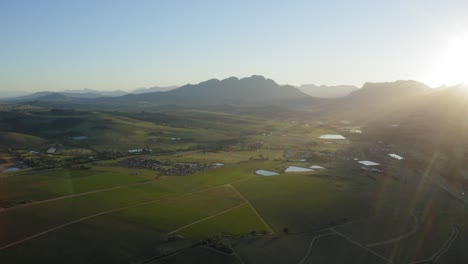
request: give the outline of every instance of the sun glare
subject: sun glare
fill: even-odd
[[[468,84],[468,33],[464,34],[450,38],[447,41],[446,47],[441,50],[440,57],[433,62],[431,73],[429,75],[426,79],[429,84],[438,85],[453,85],[463,83]]]

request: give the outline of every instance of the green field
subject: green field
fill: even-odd
[[[3,132],[16,148],[1,153],[3,162],[13,163],[22,157],[55,161],[53,169],[33,168],[0,175],[0,204],[10,204],[0,210],[0,258],[3,263],[55,263],[59,260],[74,263],[298,263],[302,260],[315,263],[384,263],[388,260],[405,263],[430,257],[438,251],[454,230],[459,230],[459,235],[439,259],[461,264],[468,230],[464,226],[467,218],[460,210],[461,203],[427,178],[437,176],[424,172],[415,158],[399,162],[389,159],[386,153],[371,150],[381,147],[378,143],[368,141],[361,135],[352,135],[339,131],[334,124],[316,125],[312,122],[295,122],[198,110],[186,110],[167,113],[139,113],[70,111],[60,112],[39,108],[23,108],[10,115],[22,121],[8,124],[19,132]],[[121,162],[135,157],[169,163],[224,164],[184,176],[169,176],[152,169],[122,167]],[[381,173],[364,172],[353,158],[381,161]],[[233,254],[227,254],[199,243],[209,238],[219,240],[233,250]],[[283,173],[291,165],[305,167],[322,164],[326,170],[301,173]],[[321,134],[343,133],[349,140],[327,143],[317,138]],[[154,150],[150,153],[128,155],[126,149],[148,147]],[[265,177],[254,174],[259,168],[279,172],[279,176]],[[52,144],[59,149],[51,158],[43,153]],[[86,140],[78,142],[69,138],[76,135],[87,136]],[[36,145],[41,154],[30,154],[29,150]],[[101,154],[108,149],[115,150],[110,157]],[[37,133],[33,132],[39,126],[45,128]],[[1,122],[12,122],[5,117]]]

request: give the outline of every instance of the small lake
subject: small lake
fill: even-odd
[[[322,135],[318,138],[323,139],[327,139],[340,140],[347,139],[343,136],[341,135],[329,134],[325,134],[327,135]]]
[[[255,172],[257,175],[266,176],[275,176],[280,174],[272,171],[264,170],[258,170]]]
[[[364,165],[367,166],[376,166],[381,164],[371,161],[364,160],[366,161],[358,161],[359,163]]]
[[[2,171],[2,172],[6,173],[9,172],[13,172],[18,171],[21,169],[14,167],[10,167],[12,168],[8,168]]]
[[[317,165],[313,165],[308,168],[313,169],[322,169],[322,170],[327,168]]]
[[[290,166],[284,171],[287,172],[308,172],[313,171],[315,170],[307,168],[294,166]]]
[[[389,156],[395,159],[399,160],[403,160],[404,158],[403,157],[396,154],[389,154]]]

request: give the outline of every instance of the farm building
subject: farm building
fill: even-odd
[[[50,147],[47,151],[48,154],[54,154],[56,152],[56,148],[54,147]]]

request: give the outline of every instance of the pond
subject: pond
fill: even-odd
[[[308,172],[313,171],[315,170],[307,168],[294,166],[290,166],[284,171],[287,172]]]
[[[325,167],[317,165],[313,165],[308,168],[312,169],[327,169]]]
[[[275,176],[280,174],[278,173],[266,170],[258,170],[255,172],[257,175],[266,176]]]
[[[322,135],[318,138],[322,139],[326,139],[341,140],[346,139],[345,137],[341,135],[327,134],[326,135]]]
[[[376,166],[381,164],[371,161],[364,160],[366,161],[358,161],[359,163],[364,165],[367,166]]]
[[[396,154],[389,154],[389,156],[395,159],[400,160],[405,159],[403,157]]]
[[[19,168],[15,167],[11,167],[9,168],[8,168],[2,171],[4,172],[4,173],[17,171],[20,170]]]

